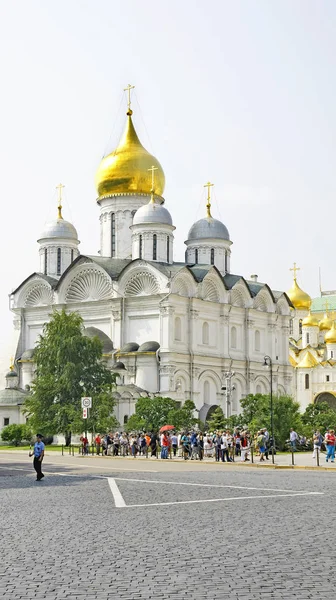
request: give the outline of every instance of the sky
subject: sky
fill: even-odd
[[[116,146],[125,122],[126,98],[123,89],[129,83],[135,86],[132,102],[135,125],[143,145],[158,158],[166,174],[165,203],[176,225],[174,251],[175,260],[183,260],[188,230],[194,221],[205,216],[206,191],[203,186],[209,180],[214,183],[212,213],[226,224],[232,241],[231,272],[248,277],[255,273],[275,290],[288,290],[293,279],[289,269],[295,260],[301,268],[297,281],[312,296],[319,295],[319,266],[324,290],[336,289],[333,265],[336,191],[335,166],[336,113],[335,109],[336,3],[332,0],[168,0],[56,0],[0,0],[0,126],[1,204],[0,371],[9,365],[10,355],[15,353],[11,314],[8,308],[8,294],[39,267],[37,239],[46,221],[56,216],[56,184],[65,184],[63,217],[73,222],[79,234],[81,254],[97,254],[99,247],[99,212],[94,184],[94,174],[104,153]]]

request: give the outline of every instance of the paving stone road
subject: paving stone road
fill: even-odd
[[[0,501],[2,521],[1,533],[0,598],[4,600],[57,600],[148,599],[162,597],[169,599],[276,599],[327,599],[333,591],[336,583],[333,538],[333,498],[336,493],[336,476],[328,472],[256,470],[228,467],[224,469],[202,465],[166,466],[164,462],[140,463],[94,460],[48,457],[44,465],[45,479],[39,483],[35,482],[30,462],[26,457],[0,454]],[[106,477],[113,478],[127,506],[117,509]],[[303,495],[318,491],[321,495]]]

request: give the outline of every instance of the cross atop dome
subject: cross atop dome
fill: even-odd
[[[207,187],[207,203],[206,207],[207,211],[207,217],[210,218],[211,218],[211,187],[215,186],[214,185],[213,183],[208,182],[203,186],[206,187]]]
[[[133,86],[130,84],[129,83],[125,89],[123,90],[127,92],[128,100],[128,106],[127,115],[130,116],[134,113],[133,112],[131,109],[131,90],[135,88],[135,86]]]

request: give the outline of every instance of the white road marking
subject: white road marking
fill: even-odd
[[[222,488],[226,488],[247,490],[258,491],[267,491],[293,493],[306,493],[308,490],[294,490],[263,487],[255,487],[241,486],[231,485],[209,484],[200,483],[178,482],[174,481],[154,480],[150,480],[130,478],[123,478],[118,476],[114,479],[125,481],[133,481],[146,483],[161,484],[174,485],[195,486],[199,487]]]
[[[115,506],[119,508],[126,507],[126,504],[118,487],[116,483],[114,478],[109,477],[108,480],[109,485],[114,499],[115,505]]]
[[[206,503],[213,502],[220,502],[239,501],[244,500],[265,499],[276,498],[293,497],[297,497],[317,495],[325,495],[321,492],[308,492],[306,493],[278,494],[274,495],[260,495],[241,497],[234,497],[219,499],[207,499],[195,500],[179,501],[167,502],[155,503],[141,504],[125,505],[126,508],[151,507],[156,506],[164,506],[184,504]]]

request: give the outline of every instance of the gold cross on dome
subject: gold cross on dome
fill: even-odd
[[[147,170],[152,173],[152,177],[151,186],[152,187],[151,192],[154,193],[155,173],[156,169],[157,170],[159,169],[153,165],[152,166],[152,167]]]
[[[124,87],[124,91],[126,91],[128,96],[128,110],[132,109],[131,108],[131,90],[135,88],[135,86],[133,86],[130,84],[129,83],[125,89]]]
[[[297,276],[297,271],[301,269],[300,268],[296,266],[296,262],[294,262],[293,268],[290,268],[290,271],[293,271],[294,276],[294,280],[296,280]]]
[[[207,206],[206,204],[207,212],[207,216],[210,217],[211,217],[211,211],[210,213],[211,205],[211,187],[215,186],[214,185],[214,184],[208,182],[203,186],[208,188],[207,195]]]
[[[62,211],[62,191],[65,186],[61,183],[57,185],[56,188],[58,191],[58,218],[62,218],[61,209]]]
[[[328,299],[326,299],[324,303],[324,308],[326,313],[328,314],[329,304]]]

